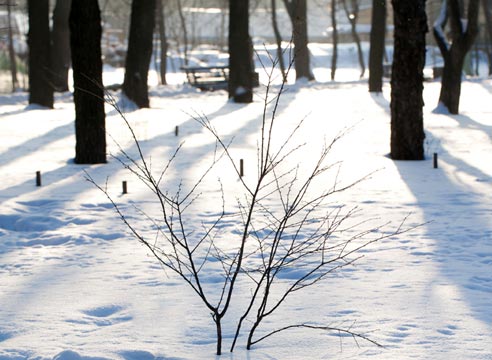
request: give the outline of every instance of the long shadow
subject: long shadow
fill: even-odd
[[[430,169],[428,162],[420,162],[421,166],[408,166],[407,162],[397,161],[395,163],[401,176],[415,197],[424,217],[424,221],[429,221],[425,228],[424,237],[432,242],[430,251],[418,251],[414,253],[416,259],[428,261],[438,265],[441,276],[433,281],[437,285],[451,285],[457,288],[474,318],[488,326],[492,323],[492,312],[485,309],[490,309],[492,294],[492,277],[490,269],[492,262],[492,216],[483,198],[484,194],[472,186],[460,183],[439,169]],[[453,156],[448,152],[441,152],[440,163],[446,163],[455,166],[458,171],[463,172],[478,179],[490,179],[490,174],[486,174],[482,171]]]
[[[425,227],[424,238],[434,242],[431,251],[417,250],[411,253],[416,262],[427,261],[437,264],[442,277],[434,280],[439,285],[452,285],[457,287],[475,319],[490,327],[492,320],[492,312],[484,310],[492,307],[492,277],[491,273],[492,257],[492,216],[481,192],[467,183],[458,181],[459,177],[454,178],[453,174],[448,175],[439,169],[432,169],[428,161],[416,162],[394,161],[402,179],[416,198],[416,204],[422,212],[425,222],[429,222]],[[478,183],[486,184],[492,182],[492,175],[472,165],[452,154],[452,150],[441,149],[439,151],[439,163],[451,165],[456,171],[474,179]],[[451,116],[458,122],[461,128],[482,131],[492,139],[492,126],[484,125],[465,115]],[[374,102],[389,113],[389,103],[383,97],[371,95]],[[438,136],[428,129],[425,131],[438,140]]]
[[[460,114],[455,116],[449,115],[448,116],[455,120],[459,122],[460,127],[467,129],[475,130],[479,130],[485,133],[492,141],[492,126],[490,125],[485,125],[478,122],[474,120],[470,117],[469,116]]]
[[[53,142],[58,141],[66,137],[71,136],[74,132],[74,123],[69,123],[57,127],[47,132],[47,133],[34,138],[29,139],[22,143],[13,147],[8,148],[7,150],[0,154],[0,167],[15,161],[20,158],[34,152],[39,151],[39,148],[43,147]]]

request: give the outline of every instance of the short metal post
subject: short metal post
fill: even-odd
[[[40,171],[36,171],[36,186],[40,187],[41,185],[41,173]]]
[[[127,194],[127,181],[123,181],[122,184],[122,192],[123,194]]]
[[[435,153],[433,155],[433,168],[436,169],[438,168],[438,155],[439,154]]]
[[[240,159],[240,177],[243,177],[244,175],[244,160],[242,159]]]

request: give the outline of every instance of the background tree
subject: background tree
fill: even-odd
[[[350,25],[351,29],[351,33],[357,48],[358,58],[359,64],[361,69],[360,78],[364,77],[365,71],[365,64],[363,52],[362,50],[360,38],[357,31],[357,24],[359,13],[359,0],[350,0],[350,9],[346,0],[342,0],[343,7]]]
[[[331,0],[331,12],[332,32],[333,52],[331,66],[331,80],[334,81],[335,79],[335,75],[337,66],[338,50],[338,37],[337,18],[336,14],[337,10],[337,0]]]
[[[28,36],[29,56],[29,104],[36,104],[50,108],[52,109],[54,101],[53,88],[50,72],[50,37],[49,14],[49,0],[28,0],[28,6],[29,28]]]
[[[274,34],[277,47],[277,55],[279,66],[282,74],[283,82],[287,81],[287,77],[286,68],[283,55],[284,52],[282,48],[282,37],[278,26],[277,15],[277,11],[276,0],[271,0],[271,14],[272,26]]]
[[[385,46],[386,18],[386,0],[373,0],[372,7],[370,41],[369,64],[369,92],[382,92],[383,78],[383,66]]]
[[[310,80],[314,80],[314,76],[311,70],[310,63],[310,56],[308,46],[307,14],[307,0],[283,0],[292,24],[294,49],[294,62],[296,73],[296,80],[303,78]]]
[[[104,95],[102,79],[101,36],[102,31],[99,4],[97,0],[73,0],[69,18],[70,38],[74,84],[74,98],[76,117],[75,121],[76,141],[76,149],[75,162],[79,164],[85,164],[106,163],[105,115],[104,104]]]
[[[189,61],[188,50],[189,46],[188,31],[185,15],[184,17],[183,6],[181,0],[176,0],[177,10],[179,17],[181,32],[183,43],[183,51],[184,65],[188,67]]]
[[[68,91],[68,74],[70,66],[70,37],[68,20],[71,6],[71,0],[57,0],[53,13],[53,25],[51,35],[52,42],[51,45],[51,67],[53,86],[56,91]]]
[[[167,70],[167,54],[168,46],[166,30],[165,24],[165,20],[164,7],[163,0],[157,0],[156,4],[157,8],[156,9],[157,15],[156,17],[158,25],[160,44],[160,77],[162,86],[167,84],[166,76]]]
[[[229,85],[228,83],[229,98],[233,98],[236,103],[251,103],[253,94],[252,90],[253,86],[252,78],[253,74],[252,43],[249,34],[249,0],[237,0],[229,2]]]
[[[424,160],[424,148],[423,144],[425,136],[423,128],[423,70],[425,63],[425,35],[427,31],[427,20],[425,8],[425,0],[392,0],[394,16],[394,52],[391,82],[391,158],[395,160]]]
[[[8,45],[9,55],[10,67],[12,86],[12,90],[14,93],[18,85],[17,73],[16,56],[13,41],[12,18],[12,13],[11,8],[13,5],[13,0],[6,0],[7,13],[8,23]]]
[[[482,4],[483,12],[484,12],[486,32],[485,37],[487,40],[487,51],[486,51],[488,59],[489,65],[489,76],[492,75],[492,56],[490,46],[491,48],[492,36],[492,16],[490,6],[490,1],[486,0],[481,0]]]
[[[156,0],[147,0],[145,1],[133,0],[132,5],[128,48],[126,58],[124,82],[122,88],[123,93],[140,108],[144,108],[149,107],[148,88],[148,72],[152,54],[153,42],[153,34],[155,22],[155,18]]]
[[[458,114],[459,110],[459,103],[461,88],[461,79],[464,61],[466,55],[471,48],[478,33],[478,18],[479,0],[469,0],[466,15],[464,9],[464,1],[460,0],[443,0],[440,14],[434,25],[433,33],[444,60],[444,66],[441,83],[441,89],[439,102],[447,108],[451,114]],[[449,19],[450,29],[450,39],[449,43],[444,31],[445,27]]]

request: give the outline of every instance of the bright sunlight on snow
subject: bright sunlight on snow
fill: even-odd
[[[345,82],[322,81],[323,69],[314,69],[318,82],[289,85],[280,100],[275,139],[285,139],[286,132],[306,117],[296,142],[308,144],[290,160],[307,164],[319,155],[322,145],[345,129],[350,128],[329,154],[329,163],[342,162],[337,181],[348,184],[372,173],[368,179],[333,197],[333,204],[360,207],[356,220],[371,226],[389,223],[384,228],[393,232],[407,215],[406,227],[422,225],[408,232],[376,242],[361,250],[355,263],[331,274],[318,284],[293,294],[258,330],[259,335],[290,324],[304,323],[347,328],[372,338],[382,347],[339,333],[304,329],[292,329],[278,333],[245,351],[245,335],[240,336],[234,354],[227,353],[244,300],[237,294],[223,324],[225,359],[447,359],[492,359],[492,124],[491,79],[465,80],[462,88],[461,115],[451,116],[436,110],[440,84],[436,79],[424,83],[426,143],[426,160],[417,162],[389,160],[390,112],[389,82],[380,96],[368,93],[366,79],[359,80],[357,65],[342,47],[340,57],[340,75]],[[164,270],[145,247],[133,238],[104,194],[87,181],[88,175],[104,187],[133,224],[146,236],[155,237],[155,227],[134,205],[156,217],[154,199],[144,185],[111,156],[107,165],[74,165],[74,107],[70,92],[57,96],[54,110],[26,108],[28,94],[0,95],[0,175],[0,360],[45,359],[69,360],[88,359],[211,359],[215,357],[215,329],[208,310],[174,273]],[[205,115],[225,140],[232,140],[230,151],[234,161],[244,160],[244,182],[255,181],[258,138],[262,118],[264,87],[257,88],[253,104],[241,105],[229,102],[225,91],[202,92],[181,83],[183,79],[175,75],[175,85],[151,88],[151,108],[126,113],[145,154],[157,171],[164,168],[180,143],[185,143],[162,182],[164,187],[171,190],[192,185],[208,166],[215,150],[214,140],[190,115]],[[107,105],[108,151],[118,158],[120,147],[133,157],[138,157],[135,145],[119,114]],[[220,211],[221,195],[214,186],[203,197],[188,220],[190,228],[197,232]],[[240,181],[230,165],[213,172],[211,184],[221,177],[228,206],[235,206]],[[220,241],[235,241],[241,222],[222,224]],[[316,67],[325,67],[326,48],[312,46]],[[123,80],[121,71],[106,68],[105,78],[108,84]],[[212,272],[204,277],[209,291],[221,282],[220,276]],[[240,294],[250,294],[250,284],[245,278],[238,283]],[[42,187],[35,186],[36,170],[41,172]],[[334,185],[334,175],[317,187]],[[438,169],[433,168],[432,154],[438,154]],[[122,194],[122,182],[127,180],[128,194]],[[295,268],[282,276],[295,276]]]

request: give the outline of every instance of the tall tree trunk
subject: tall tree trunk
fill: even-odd
[[[155,18],[156,0],[148,0],[144,1],[138,0],[132,0],[132,6],[128,47],[126,59],[124,82],[122,88],[124,94],[140,108],[149,108],[148,87],[148,72],[152,54],[153,42],[153,34],[155,22]]]
[[[52,43],[51,46],[51,65],[53,85],[56,91],[68,91],[68,74],[70,66],[70,37],[68,20],[71,6],[71,0],[57,0],[53,13],[53,26],[51,34]]]
[[[283,81],[285,82],[287,81],[287,77],[285,64],[283,55],[282,42],[282,37],[278,26],[277,17],[276,4],[276,0],[271,0],[271,13],[272,25],[275,37],[277,48],[277,56],[279,65],[282,75]]]
[[[369,65],[369,92],[382,92],[383,80],[383,66],[385,47],[386,17],[386,0],[373,0],[372,15],[371,23],[370,42]]]
[[[6,7],[7,5],[8,27],[8,44],[9,54],[10,66],[11,76],[12,88],[12,92],[15,92],[18,86],[17,72],[16,55],[13,43],[13,35],[12,24],[11,17],[12,19],[11,5],[13,7],[12,0],[7,0]]]
[[[291,20],[293,32],[294,52],[294,62],[296,73],[296,80],[304,78],[310,81],[315,79],[311,71],[310,64],[310,56],[308,46],[307,15],[307,0],[283,0],[288,13]]]
[[[464,12],[461,4],[459,0],[444,0],[439,18],[435,21],[433,32],[438,45],[444,60],[444,65],[439,102],[445,106],[451,114],[459,114],[459,102],[461,90],[461,79],[464,62],[466,55],[472,46],[475,39],[478,33],[478,18],[479,0],[470,0],[468,3],[467,20],[463,22],[464,16]],[[448,42],[444,34],[444,28],[449,18],[451,33],[451,43]]]
[[[229,94],[229,98],[233,98],[234,102],[241,103],[248,103],[252,102],[252,95],[253,97],[252,86],[253,67],[252,60],[252,43],[249,34],[249,0],[235,0],[229,2],[229,84],[228,88]]]
[[[162,86],[167,84],[166,76],[167,72],[167,53],[168,47],[166,31],[165,24],[165,16],[164,11],[163,0],[157,0],[157,18],[159,30],[160,46],[160,76]]]
[[[363,78],[365,71],[365,64],[360,38],[357,32],[356,28],[359,10],[358,0],[351,0],[351,9],[350,11],[347,5],[347,0],[342,0],[342,1],[346,15],[351,27],[351,33],[357,48],[358,58],[359,64],[361,68],[360,78]]]
[[[29,87],[30,91],[29,104],[36,104],[50,108],[53,108],[54,99],[52,82],[50,74],[50,39],[49,16],[49,0],[28,0],[29,30],[28,35],[29,57]]]
[[[427,21],[425,9],[425,0],[392,0],[394,16],[394,56],[392,68],[391,87],[391,158],[397,160],[424,160],[424,140],[425,136],[423,128],[423,70],[425,63],[425,35],[427,31]]]
[[[338,37],[337,18],[336,14],[337,10],[337,0],[331,0],[331,12],[332,32],[333,52],[331,66],[331,80],[334,81],[335,79],[335,75],[337,67],[338,53]]]
[[[104,95],[102,77],[101,36],[102,31],[99,5],[97,0],[72,0],[72,5],[69,20],[74,87],[74,98],[76,117],[75,121],[76,141],[76,149],[75,162],[79,164],[106,163],[106,149]]]

